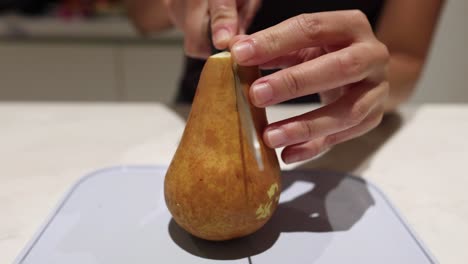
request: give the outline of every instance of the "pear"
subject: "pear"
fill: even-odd
[[[166,204],[176,223],[194,236],[208,240],[221,241],[246,236],[260,229],[271,217],[277,206],[280,193],[280,169],[275,151],[265,146],[260,136],[267,123],[265,109],[250,106],[257,136],[260,143],[263,165],[263,170],[259,169],[256,159],[246,140],[245,130],[241,126],[238,110],[232,59],[230,52],[223,52],[209,57],[201,74],[196,93],[184,132],[177,150],[171,162],[165,177],[164,187]],[[257,67],[239,67],[238,72],[244,94],[248,95],[249,86],[260,76]]]

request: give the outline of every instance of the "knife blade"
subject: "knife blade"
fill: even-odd
[[[237,106],[241,127],[246,135],[248,145],[252,153],[256,160],[259,170],[262,171],[264,170],[264,166],[262,156],[259,139],[258,138],[249,102],[246,96],[242,87],[242,83],[239,76],[238,71],[239,66],[233,61],[233,71],[237,101]]]
[[[256,129],[253,120],[252,114],[250,109],[250,105],[245,95],[242,87],[242,83],[239,76],[238,71],[238,65],[233,61],[233,74],[235,83],[235,87],[237,100],[236,102],[240,120],[241,128],[244,132],[247,138],[247,142],[251,152],[255,158],[258,167],[261,172],[264,168],[261,150],[259,140],[257,136]],[[224,51],[216,48],[213,43],[212,33],[211,26],[211,17],[208,23],[208,35],[210,46],[210,50],[212,55]]]

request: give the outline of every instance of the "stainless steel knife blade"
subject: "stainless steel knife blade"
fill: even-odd
[[[237,107],[241,124],[241,128],[245,133],[249,147],[256,160],[259,170],[263,172],[264,167],[260,145],[252,115],[249,102],[242,88],[242,84],[238,72],[238,65],[233,61],[233,71],[235,84],[235,88],[237,97]]]

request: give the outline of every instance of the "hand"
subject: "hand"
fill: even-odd
[[[206,58],[211,55],[210,44],[208,37],[208,26],[211,26],[214,46],[218,49],[226,49],[232,37],[240,33],[245,34],[246,29],[250,24],[260,4],[260,0],[164,0],[170,16],[174,24],[183,31],[185,36],[184,43],[185,52],[189,57]],[[211,25],[208,24],[211,16]]]
[[[277,72],[254,81],[250,91],[251,102],[258,107],[265,107],[294,98],[310,94],[319,93],[325,105],[319,109],[268,125],[263,136],[265,143],[272,148],[285,147],[282,153],[282,158],[287,164],[311,158],[334,145],[364,134],[379,124],[384,113],[384,103],[389,91],[389,85],[386,79],[386,68],[389,58],[389,53],[385,45],[377,40],[365,15],[359,11],[338,11],[300,15],[285,21],[277,25],[249,36],[238,36],[231,41],[231,51],[235,60],[242,65],[259,65],[264,68],[284,68]]]

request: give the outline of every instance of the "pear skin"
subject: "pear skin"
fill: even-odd
[[[166,203],[176,223],[193,235],[203,239],[219,241],[246,236],[258,230],[270,219],[277,206],[281,189],[279,164],[275,151],[264,145],[261,135],[267,124],[265,109],[250,106],[261,148],[264,170],[260,172],[254,155],[247,144],[245,134],[240,124],[232,65],[232,61],[229,51],[210,56],[203,69],[187,123],[180,143],[166,174],[164,186]],[[258,67],[239,67],[238,71],[244,93],[248,95],[249,86],[259,77]]]

